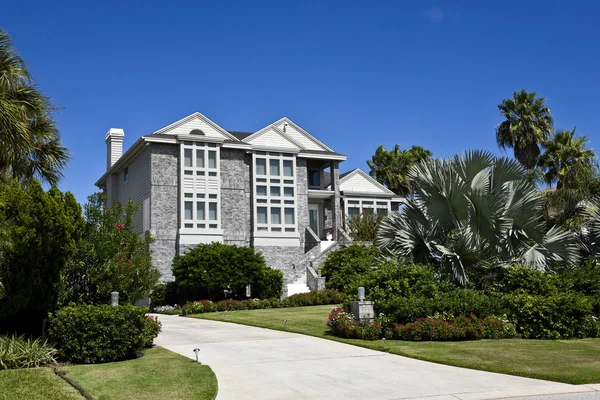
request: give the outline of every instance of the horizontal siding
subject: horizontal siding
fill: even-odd
[[[262,146],[278,148],[287,149],[298,149],[298,146],[288,140],[272,129],[270,129],[256,138],[250,141],[251,144],[257,146]]]
[[[285,127],[285,133],[291,138],[295,141],[303,146],[308,150],[326,151],[327,150],[314,142],[302,133],[301,133],[289,125]],[[284,124],[282,122],[277,128],[283,131],[284,129]]]
[[[181,134],[190,134],[190,130],[199,129],[204,132],[205,136],[210,137],[221,138],[225,137],[218,131],[200,119],[196,118],[181,125],[165,133],[166,134],[178,135]]]
[[[373,193],[378,194],[387,193],[372,182],[370,180],[359,174],[356,174],[340,184],[340,190],[343,191],[359,192],[366,193]]]
[[[130,200],[139,206],[133,220],[135,229],[139,233],[143,233],[143,204],[144,200],[150,197],[151,179],[150,156],[150,152],[147,146],[131,163],[126,166],[128,169],[128,181],[124,182],[124,170],[114,177],[117,189],[113,195],[113,199],[125,204]]]

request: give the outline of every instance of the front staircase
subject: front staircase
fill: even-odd
[[[307,234],[312,240],[312,246],[309,246],[303,258],[296,264],[294,276],[290,279],[291,283],[287,283],[287,296],[317,290],[314,286],[314,279],[309,280],[307,277],[308,272],[315,276],[315,271],[323,264],[328,254],[338,249],[341,244],[349,244],[349,237],[340,235],[341,241],[322,241],[307,227]]]

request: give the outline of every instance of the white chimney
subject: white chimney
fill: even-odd
[[[105,140],[107,145],[107,170],[118,161],[122,155],[123,151],[124,129],[112,128],[107,132]]]

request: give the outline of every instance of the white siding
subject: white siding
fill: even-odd
[[[285,126],[285,132],[288,136],[308,150],[327,151],[327,150],[313,141],[302,133],[298,131],[289,125]],[[281,123],[278,127],[282,132],[284,129],[284,123]]]
[[[133,220],[135,229],[140,234],[144,232],[143,207],[144,201],[150,197],[151,180],[150,153],[148,146],[142,152],[138,154],[132,162],[125,167],[128,169],[128,180],[124,182],[124,170],[120,170],[119,174],[113,176],[113,188],[117,189],[112,196],[115,201],[126,204],[129,199],[139,206]]]
[[[377,194],[388,193],[360,174],[356,173],[348,179],[340,184],[340,190],[343,191],[355,192],[366,193],[372,193]]]
[[[167,134],[177,135],[182,134],[187,135],[194,129],[198,129],[204,132],[204,135],[208,137],[221,138],[225,138],[225,136],[214,128],[199,118],[196,118],[168,131],[162,133]]]
[[[274,148],[289,149],[300,149],[296,145],[272,129],[270,129],[249,142],[250,143],[255,146],[261,146]]]

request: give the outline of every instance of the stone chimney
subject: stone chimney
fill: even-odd
[[[107,145],[107,170],[118,161],[122,155],[123,151],[124,129],[112,128],[107,132],[105,140]]]

